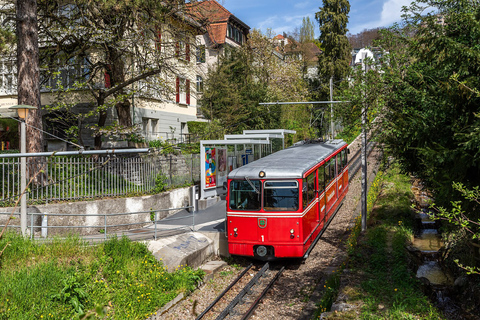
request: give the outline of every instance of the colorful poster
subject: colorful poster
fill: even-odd
[[[227,168],[227,149],[223,148],[218,148],[217,151],[217,156],[218,162],[217,160],[218,165],[217,176],[217,186],[223,186],[227,181],[227,173],[228,175]]]
[[[216,187],[216,149],[214,148],[205,148],[205,187],[207,188]]]

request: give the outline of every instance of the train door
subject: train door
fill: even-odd
[[[321,226],[320,226],[322,229],[325,222],[326,205],[325,186],[325,166],[321,166],[317,171],[318,171],[318,185],[317,187],[319,200],[318,207],[318,219]]]
[[[317,194],[317,171],[315,171],[310,173],[307,177],[303,179],[302,184],[302,201],[304,213],[302,221],[303,226],[303,233],[304,237],[308,236],[315,231],[317,226],[319,222],[318,211],[318,202],[316,202]],[[311,237],[311,241],[314,239]]]
[[[340,197],[344,190],[344,186],[343,171],[345,165],[343,160],[344,158],[344,150],[343,150],[336,156],[337,158],[337,172],[338,178],[337,187],[337,197]]]

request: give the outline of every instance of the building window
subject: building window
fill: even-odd
[[[16,63],[11,60],[4,60],[0,62],[0,93],[5,94],[17,94],[17,78]]]
[[[203,92],[204,87],[203,86],[203,78],[201,76],[197,75],[196,82],[196,89],[197,93],[199,93]]]
[[[177,58],[187,60],[185,61],[190,61],[190,45],[188,41],[188,37],[187,37],[185,32],[181,32],[179,36],[179,39],[176,44],[176,52],[175,54]]]
[[[206,61],[206,50],[205,45],[200,45],[198,46],[197,47],[197,53],[196,55],[197,63],[205,63]]]
[[[50,69],[42,70],[41,77],[41,91],[46,91],[57,90],[61,88],[66,89],[71,89],[76,87],[74,85],[76,81],[82,83],[89,79],[88,78],[90,73],[87,57],[75,57],[65,61],[57,58],[56,65],[51,67]],[[106,71],[105,74],[105,87],[110,87],[110,78]]]
[[[185,104],[189,105],[190,103],[190,80],[182,77],[177,77],[176,82],[176,102],[180,104]]]
[[[243,43],[243,34],[240,29],[239,29],[236,27],[229,24],[227,30],[227,37],[228,37],[238,43],[241,44]]]

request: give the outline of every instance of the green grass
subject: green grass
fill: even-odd
[[[357,306],[356,312],[332,314],[326,319],[444,319],[441,314],[423,294],[420,289],[420,285],[415,275],[409,268],[409,258],[405,246],[413,235],[414,215],[411,209],[411,200],[413,196],[410,190],[411,185],[409,177],[402,175],[397,167],[394,165],[383,172],[379,172],[370,190],[368,200],[368,208],[369,212],[366,232],[360,232],[361,219],[358,219],[345,245],[349,258],[347,268],[351,271],[340,276],[347,284],[335,290],[348,297],[346,302]],[[325,302],[332,299],[327,289],[315,315],[317,318],[321,312],[330,310]]]
[[[126,238],[113,238],[103,244],[96,246],[89,246],[77,238],[71,237],[64,241],[57,240],[50,244],[38,244],[13,233],[8,233],[0,241],[0,251],[9,243],[0,260],[0,319],[70,319],[79,318],[89,313],[93,318],[120,319],[145,319],[182,292],[192,291],[203,277],[203,271],[195,271],[188,267],[180,268],[169,274],[163,264],[155,259],[144,244],[131,241]]]

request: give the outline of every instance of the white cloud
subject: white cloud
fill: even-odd
[[[303,1],[305,2],[300,2],[295,4],[294,7],[294,8],[299,9],[303,9],[307,8],[310,4],[310,1]]]
[[[412,1],[410,0],[389,0],[383,4],[383,8],[381,14],[380,25],[385,26],[392,24],[401,20],[402,8],[404,6],[409,6]]]
[[[356,25],[350,28],[349,32],[353,34],[359,33],[365,29],[369,29],[379,27],[387,27],[391,25],[396,22],[401,22],[402,8],[404,6],[409,6],[413,0],[387,0],[383,4],[379,19],[374,20],[361,24]]]

